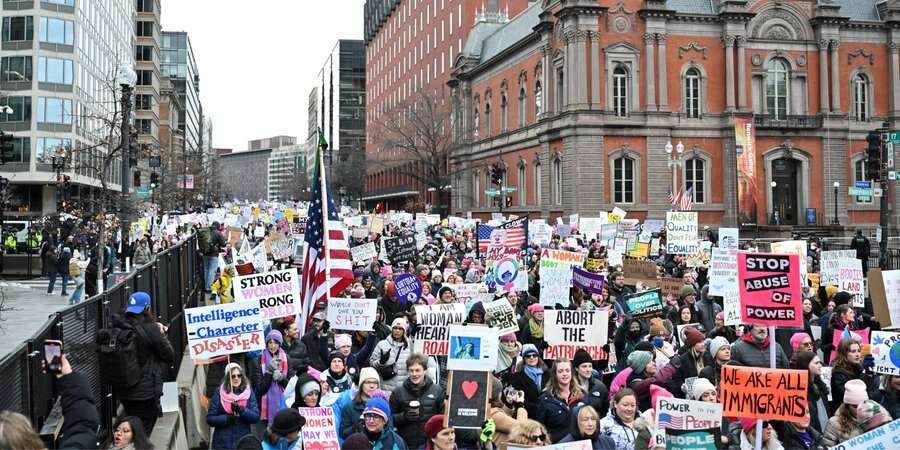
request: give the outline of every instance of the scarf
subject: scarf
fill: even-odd
[[[544,333],[543,325],[543,321],[537,321],[534,317],[528,319],[529,330],[532,337],[536,339],[543,339]]]
[[[332,391],[337,392],[342,392],[348,390],[352,386],[352,382],[348,373],[345,371],[341,374],[335,375],[329,368],[328,372],[328,376],[326,379],[327,382]]]
[[[763,342],[760,344],[753,338],[751,334],[747,333],[742,336],[742,340],[751,344],[755,346],[761,347],[763,349],[767,349],[770,344],[770,337],[767,335]]]
[[[521,352],[521,344],[517,342],[511,343],[505,343],[501,342],[498,356],[497,372],[500,372],[511,367],[516,357]]]
[[[281,403],[284,390],[281,385],[273,380],[267,392],[263,395],[261,403],[261,418],[270,422],[273,420],[276,414],[283,406]],[[279,348],[277,355],[280,365],[280,370],[285,378],[287,378],[288,368],[287,356],[283,349]],[[269,372],[269,364],[274,357],[266,348],[262,355],[262,364],[263,376]]]
[[[542,390],[542,381],[543,369],[539,367],[535,366],[530,366],[526,364],[524,367],[524,371],[526,375],[534,382],[536,386],[538,391]]]
[[[236,394],[233,392],[227,392],[223,384],[219,389],[220,399],[220,403],[225,412],[230,416],[232,413],[232,403],[237,402],[242,408],[246,408],[250,397],[251,390],[248,386],[244,388],[243,392]]]

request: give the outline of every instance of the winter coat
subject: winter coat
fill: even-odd
[[[207,421],[208,425],[215,428],[212,439],[211,448],[217,450],[227,450],[235,448],[238,440],[246,435],[251,434],[251,425],[259,422],[260,413],[255,394],[251,392],[246,405],[239,418],[227,414],[221,404],[220,394],[217,388],[209,404],[209,410],[207,414]],[[253,390],[250,385],[244,388]]]
[[[262,440],[262,450],[294,450],[298,448],[302,448],[302,435],[298,434],[297,438],[293,441],[289,441],[285,438],[279,438],[277,442],[274,444],[269,443],[266,439]]]
[[[863,433],[863,431],[857,423],[854,423],[852,428],[849,433],[843,433],[838,420],[837,411],[835,415],[830,417],[825,429],[822,434],[822,443],[829,448],[859,435]]]
[[[707,364],[700,372],[698,376],[706,379],[710,381],[714,386],[718,387],[721,377],[721,370],[723,366],[718,363],[717,360],[713,360],[711,364]],[[727,365],[731,365],[730,361],[725,364]]]
[[[339,437],[344,440],[352,434],[359,432],[363,432],[362,422],[360,418],[364,411],[366,402],[364,401],[359,402],[355,401],[352,401],[343,407],[340,414],[341,415]]]
[[[410,447],[417,448],[425,443],[426,437],[423,432],[425,424],[432,416],[442,414],[444,410],[444,390],[425,375],[421,384],[415,386],[407,377],[401,385],[391,393],[389,402],[396,431]],[[420,413],[417,419],[408,421],[406,412],[411,401],[418,401],[420,405]]]
[[[136,330],[134,329],[141,328],[135,332],[139,363],[143,371],[140,381],[134,386],[122,392],[116,392],[120,399],[133,401],[142,400],[157,399],[162,395],[163,373],[171,365],[175,363],[175,353],[167,337],[162,334],[156,322],[141,315],[126,314],[124,318],[117,315],[112,316],[112,324],[119,328]]]
[[[538,399],[537,404],[537,410],[534,419],[545,425],[549,431],[551,443],[558,443],[568,432],[569,428],[571,407],[569,407],[568,403],[558,398],[549,391],[545,391]]]
[[[288,357],[289,366],[289,375],[294,375],[299,368],[306,367],[310,367],[310,359],[307,347],[301,339],[295,339],[288,343],[288,339],[284,338],[281,346]]]
[[[747,366],[761,368],[769,368],[770,350],[768,346],[764,347],[754,341],[750,335],[746,334],[731,347],[731,356],[732,360],[735,365]],[[776,367],[782,369],[787,369],[789,364],[786,354],[780,346],[769,337],[770,345],[776,345]]]
[[[59,436],[57,448],[62,450],[89,449],[98,448],[97,437],[97,431],[100,425],[100,420],[97,407],[94,403],[91,386],[87,377],[83,373],[74,372],[56,379],[56,385],[60,399],[63,416],[63,426]]]
[[[98,269],[96,259],[92,258],[85,270],[85,294],[86,298],[90,298],[98,294]]]
[[[586,436],[581,433],[578,426],[578,412],[586,405],[579,405],[572,409],[571,418],[569,428],[569,434],[559,441],[559,443],[566,443],[587,440],[591,441],[593,450],[616,450],[616,443],[612,438],[603,434],[600,429],[599,421],[598,419],[597,430],[593,436]]]
[[[822,434],[810,426],[806,430],[813,443],[806,445],[796,428],[786,422],[773,421],[772,424],[783,447],[789,450],[827,450],[827,448],[822,442]]]
[[[730,447],[732,449],[736,448],[740,450],[754,450],[755,446],[749,442],[747,438],[745,433],[741,432],[740,440],[737,448],[733,443]],[[779,440],[777,436],[773,436],[770,440],[762,450],[785,450],[786,448],[782,444]],[[796,450],[794,449],[787,449],[788,450]]]
[[[880,404],[885,408],[892,418],[900,418],[900,392],[892,390],[893,391],[887,391],[881,388],[878,393],[880,400]]]
[[[516,389],[524,392],[525,402],[525,407],[530,418],[536,417],[537,411],[537,405],[538,399],[543,390],[543,386],[536,386],[532,379],[524,372],[524,368],[519,368],[519,370],[513,373],[509,378],[508,384]],[[545,370],[541,378],[543,384],[545,385],[550,375],[549,371]]]
[[[309,360],[309,366],[314,368],[320,372],[328,369],[328,359],[329,349],[334,348],[334,335],[330,332],[325,332],[321,335],[313,330],[302,337],[301,341],[305,346]]]
[[[544,338],[538,338],[532,335],[529,325],[529,317],[524,317],[518,322],[519,328],[519,333],[518,340],[522,345],[531,344],[535,345],[539,351],[544,349],[546,345]]]
[[[141,266],[146,264],[150,262],[151,258],[151,253],[149,247],[145,245],[139,245],[135,250],[134,255],[133,262],[135,266]]]
[[[627,358],[630,353],[634,351],[637,344],[641,342],[641,338],[645,333],[645,329],[642,325],[640,330],[636,339],[632,339],[629,335],[629,329],[632,322],[637,321],[639,325],[641,322],[636,319],[625,319],[621,325],[616,330],[614,336],[614,343],[617,360],[617,369],[621,370],[627,367]]]
[[[869,398],[877,398],[877,377],[875,374],[863,372],[861,365],[852,365],[849,371],[846,367],[834,367],[832,371],[831,382],[830,386],[832,397],[832,410],[836,411],[843,401],[845,390],[845,384],[852,379],[861,379],[866,385]]]
[[[387,391],[391,391],[397,387],[402,385],[408,375],[406,365],[406,361],[411,351],[411,342],[405,338],[399,342],[389,336],[377,344],[369,360],[369,365],[379,371],[387,366],[394,365],[395,375],[392,379],[386,380],[382,379],[382,388]]]
[[[608,413],[610,396],[608,387],[599,379],[593,376],[588,383],[588,388],[585,392],[585,397],[581,399],[582,402],[593,407],[601,418]]]
[[[58,274],[63,275],[70,275],[69,267],[70,261],[73,255],[72,249],[67,246],[63,246],[59,252],[59,256],[57,260],[57,265],[56,270]]]
[[[375,441],[370,441],[365,433],[354,433],[357,434],[361,434],[375,449],[375,445],[380,444],[380,450],[409,450],[409,448],[401,436],[397,433],[385,427],[380,437]]]
[[[668,391],[678,398],[684,399],[688,398],[688,392],[684,392],[682,386],[686,379],[700,376],[693,356],[692,351],[688,351],[676,357],[670,364],[674,364],[678,367],[668,384]]]
[[[628,378],[628,387],[632,389],[635,393],[637,401],[638,411],[644,411],[651,408],[650,386],[654,384],[664,388],[668,388],[668,384],[674,374],[678,369],[677,365],[677,360],[673,360],[673,362],[663,368],[658,370],[655,375],[649,378],[643,378],[643,374],[637,374],[633,373]]]
[[[723,311],[722,307],[707,296],[706,293],[708,290],[707,284],[701,291],[700,300],[695,305],[696,315],[704,330],[712,330],[715,326],[715,318],[718,313]]]
[[[355,382],[357,381],[360,369],[369,366],[369,359],[378,341],[377,336],[373,333],[369,333],[364,346],[357,350],[351,349],[351,353],[346,360],[346,364],[348,371],[353,377]]]
[[[637,437],[637,433],[633,428],[626,425],[615,415],[614,408],[610,408],[609,412],[606,417],[602,418],[600,422],[600,430],[602,434],[609,437],[614,441],[616,450],[635,450],[635,442]]]

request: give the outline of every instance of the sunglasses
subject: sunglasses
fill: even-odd
[[[538,358],[538,355],[535,353],[531,353],[524,355],[524,358],[528,359],[529,358]]]
[[[238,379],[242,378],[242,375],[240,374],[232,374],[231,377],[233,379]]]
[[[546,437],[548,437],[544,434],[539,434],[541,435],[537,435],[531,436],[529,437],[532,442],[542,441],[546,441]]]

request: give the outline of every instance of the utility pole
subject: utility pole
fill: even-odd
[[[881,179],[880,177],[882,193],[880,200],[880,224],[879,259],[879,266],[883,271],[888,269],[887,247],[888,239],[888,206],[889,182],[887,174],[887,170],[894,155],[888,155],[888,149],[891,141],[889,135],[890,131],[890,122],[884,122],[883,126],[879,131],[881,138]]]

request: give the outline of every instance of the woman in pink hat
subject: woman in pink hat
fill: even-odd
[[[864,433],[857,418],[857,407],[869,398],[867,392],[867,385],[861,380],[857,379],[853,379],[846,382],[843,392],[842,402],[834,414],[829,420],[823,432],[823,442],[826,446],[831,447]]]

